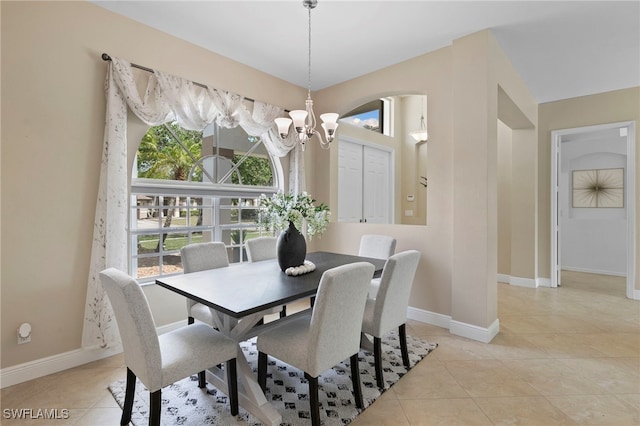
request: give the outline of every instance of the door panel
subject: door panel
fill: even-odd
[[[390,207],[391,205],[389,197],[390,193],[389,187],[390,179],[390,153],[372,147],[364,146],[363,155],[363,172],[364,176],[363,189],[363,214],[367,223],[390,223]]]
[[[363,174],[362,171],[363,151],[361,145],[341,140],[338,142],[338,183],[338,220],[346,222],[360,222],[363,216],[362,211]]]

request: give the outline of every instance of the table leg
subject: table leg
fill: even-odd
[[[280,424],[282,420],[281,414],[268,402],[260,387],[248,361],[239,343],[243,341],[247,331],[262,318],[262,314],[256,314],[245,317],[239,322],[231,319],[220,313],[213,311],[214,315],[218,317],[218,323],[222,325],[220,331],[238,342],[236,362],[238,379],[239,380],[238,393],[239,403],[241,407],[252,414],[266,424],[275,426]],[[207,371],[207,380],[224,393],[228,394],[228,385],[226,381],[226,375],[219,369],[214,367]]]

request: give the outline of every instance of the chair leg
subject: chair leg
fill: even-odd
[[[158,390],[150,393],[150,405],[149,422],[149,426],[160,426],[161,408],[161,389]]]
[[[286,305],[283,305],[282,309],[279,314],[279,317],[282,318],[286,317]]]
[[[231,414],[234,416],[238,415],[239,410],[238,407],[238,392],[237,379],[236,360],[232,359],[226,362],[227,377],[230,406]]]
[[[127,425],[130,423],[135,390],[136,379],[136,375],[128,368],[127,369],[126,390],[125,394],[125,398],[123,406],[123,412],[121,418],[121,425]]]
[[[364,408],[363,398],[359,371],[359,367],[358,354],[352,355],[350,360],[351,368],[351,372],[353,387],[353,391],[357,408],[362,409]]]
[[[198,373],[198,387],[201,388],[205,388],[206,386],[206,376],[205,371],[202,371]],[[195,320],[192,316],[188,316],[188,325],[194,324]]]
[[[201,388],[205,388],[206,386],[206,375],[205,371],[202,371],[198,373],[198,387]]]
[[[382,364],[382,360],[381,337],[374,337],[374,354],[375,370],[377,385],[379,388],[384,389],[384,384]]]
[[[404,366],[408,369],[410,368],[410,363],[408,354],[408,350],[406,336],[406,324],[399,325],[399,335],[401,351]]]
[[[266,392],[266,387],[267,365],[267,354],[259,351],[258,360],[258,382],[263,392]]]
[[[309,374],[305,373],[305,377],[308,381],[309,385],[309,391],[310,409],[312,424],[312,426],[320,426],[320,412],[318,396],[318,377],[311,377]]]

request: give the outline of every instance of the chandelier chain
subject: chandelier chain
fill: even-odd
[[[308,8],[308,95],[310,98],[311,86],[311,8]]]

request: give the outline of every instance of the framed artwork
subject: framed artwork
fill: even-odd
[[[573,196],[572,206],[575,208],[620,208],[624,207],[624,168],[614,168],[612,169],[573,170],[572,174]]]

